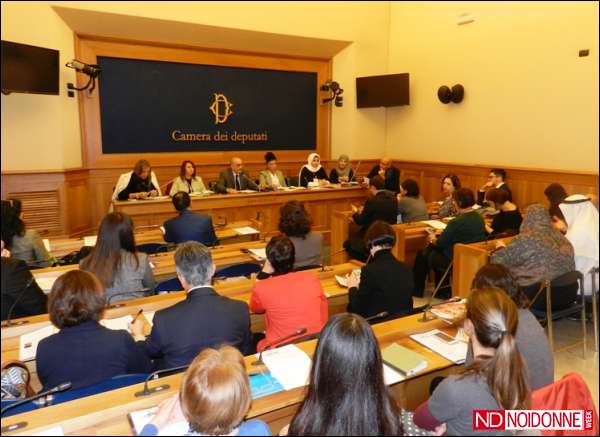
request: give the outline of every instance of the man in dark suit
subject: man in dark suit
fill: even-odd
[[[230,168],[221,172],[218,183],[215,187],[215,191],[218,193],[235,193],[244,190],[253,190],[258,191],[259,189],[258,185],[253,181],[250,178],[243,170],[243,163],[241,159],[237,157],[231,158]]]
[[[501,189],[507,192],[509,196],[508,201],[512,202],[512,193],[509,187],[505,182],[506,176],[506,172],[504,169],[496,168],[490,170],[487,181],[479,190],[477,194],[477,204],[483,206],[486,192],[491,189],[496,188]]]
[[[10,316],[11,319],[35,315],[47,313],[47,297],[43,292],[35,281],[26,263],[22,260],[10,258],[3,255],[1,258],[1,319],[5,320]]]
[[[391,224],[396,224],[397,220],[398,205],[396,196],[391,192],[385,189],[385,183],[381,176],[377,175],[369,179],[369,187],[372,195],[366,201],[364,207],[359,208],[353,207],[354,212],[353,219],[355,223],[362,227],[356,238],[351,238],[344,243],[344,247],[351,257],[362,261],[366,261],[367,255],[366,247],[363,238],[367,230],[371,224],[378,220]]]
[[[164,238],[166,242],[181,243],[188,241],[196,241],[211,246],[219,244],[213,228],[212,218],[208,215],[195,213],[188,209],[191,203],[189,194],[185,192],[178,192],[173,196],[172,201],[175,208],[179,213],[178,217],[169,220],[164,223]]]
[[[380,164],[373,167],[373,168],[369,173],[367,177],[370,179],[378,175],[384,179],[385,185],[385,189],[390,191],[396,194],[400,191],[399,185],[400,181],[400,170],[392,165],[392,161],[389,157],[385,157],[380,160]]]
[[[250,328],[250,319],[248,305],[244,302],[223,297],[216,293],[210,284],[215,268],[210,252],[206,246],[196,242],[188,242],[180,245],[175,253],[177,275],[187,294],[186,299],[173,306],[156,312],[151,333],[147,340],[143,335],[143,325],[140,320],[129,326],[139,346],[143,347],[148,356],[155,360],[155,368],[162,369],[189,364],[202,349],[218,347],[223,344],[228,344],[237,348],[245,355],[254,353]]]

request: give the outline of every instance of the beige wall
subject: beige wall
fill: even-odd
[[[343,108],[333,108],[332,121],[332,156],[344,152],[352,156],[375,157],[385,153],[385,110],[356,111],[354,77],[363,75],[384,74],[387,65],[389,2],[352,2],[342,5],[336,2],[74,2],[2,2],[2,39],[59,49],[61,53],[61,69],[60,96],[50,96],[15,94],[2,97],[2,170],[60,169],[82,165],[77,101],[66,96],[66,82],[74,80],[74,71],[64,67],[64,63],[73,58],[73,32],[50,6],[58,6],[158,19],[300,36],[352,41],[353,43],[333,59],[333,79],[339,82],[345,90]]]
[[[410,106],[387,109],[387,152],[393,156],[408,160],[490,164],[538,168],[598,171],[598,2],[437,2],[433,8],[428,2],[393,2],[391,7],[390,48],[389,72],[410,72]],[[458,82],[466,88],[463,103],[442,105],[437,98],[437,88],[442,85],[452,86]],[[459,26],[455,23],[458,16],[467,11],[476,19],[473,23]],[[578,49],[590,49],[590,57],[578,58]]]

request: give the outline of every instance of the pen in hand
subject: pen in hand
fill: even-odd
[[[144,309],[140,309],[133,319],[131,323],[132,324],[134,324],[137,318],[142,314],[143,310]]]

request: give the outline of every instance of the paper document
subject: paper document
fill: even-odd
[[[43,239],[43,243],[45,247],[45,248],[49,253],[51,250],[50,239]]]
[[[387,385],[391,385],[404,380],[405,378],[398,372],[394,370],[384,363],[383,366],[384,379],[384,383]]]
[[[145,425],[149,423],[153,419],[159,407],[153,407],[151,408],[142,410],[134,411],[128,414],[128,416],[136,435],[140,434]],[[182,435],[186,435],[189,430],[189,425],[187,421],[181,421],[169,425],[159,430],[158,434],[159,436]]]
[[[59,330],[51,324],[46,327],[27,333],[20,336],[19,357],[20,361],[26,361],[35,359],[39,342],[45,338],[58,332]]]
[[[287,390],[307,385],[311,366],[311,359],[300,349],[294,345],[289,345],[279,348],[263,352],[262,357],[265,364],[272,374],[280,383]]]
[[[35,281],[43,292],[47,295],[51,290],[53,285],[57,278],[58,277],[36,277]]]
[[[64,436],[64,432],[61,426],[55,426],[51,428],[50,428],[35,434],[32,435],[36,436]]]
[[[150,325],[151,326],[153,326],[153,321],[155,313],[155,311],[150,311],[142,313]]]
[[[342,276],[338,275],[335,275],[336,280],[340,286],[348,288],[348,284],[347,277]]]
[[[88,236],[83,238],[84,242],[84,246],[92,246],[92,247],[96,245],[97,237],[98,236]]]
[[[267,256],[266,255],[266,248],[260,248],[256,249],[249,249],[249,252],[251,256],[260,261],[262,261],[266,260]]]
[[[109,329],[116,330],[128,330],[128,325],[132,322],[133,318],[130,314],[122,317],[110,319],[104,319],[100,321],[100,324]]]
[[[285,390],[283,386],[272,376],[271,372],[264,372],[259,374],[251,375],[249,377],[250,386],[252,398],[255,399],[275,393],[280,392]]]
[[[425,223],[429,226],[437,230],[443,230],[445,229],[447,225],[441,221],[437,220],[426,220],[422,222]]]
[[[241,227],[239,228],[234,228],[234,231],[240,235],[247,235],[258,234],[259,232],[258,230],[252,227]]]
[[[462,341],[458,341],[452,344],[448,344],[434,335],[442,331],[435,329],[424,333],[411,335],[412,339],[425,346],[429,349],[447,359],[457,364],[465,363],[464,362],[466,358],[468,344]]]
[[[240,190],[237,192],[242,193],[255,193],[258,191],[254,190],[247,189],[245,190]]]

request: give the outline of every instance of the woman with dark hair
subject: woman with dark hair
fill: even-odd
[[[89,386],[118,375],[130,373],[145,373],[150,371],[150,363],[143,352],[137,348],[131,335],[126,330],[113,330],[103,327],[99,322],[102,318],[106,302],[104,291],[100,282],[90,273],[79,270],[72,270],[58,277],[49,295],[48,310],[51,322],[60,331],[44,339],[39,343],[36,356],[37,372],[44,391],[64,382],[71,382],[73,389]]]
[[[481,431],[474,431],[473,426],[473,410],[505,410],[528,409],[530,396],[526,365],[515,340],[519,319],[516,305],[503,291],[495,288],[474,289],[467,302],[467,318],[464,323],[464,329],[469,337],[475,360],[462,374],[448,376],[437,387],[429,399],[418,407],[413,418],[415,425],[428,430],[433,430],[445,425],[448,435],[480,435]],[[503,436],[505,431],[499,431]]]
[[[267,170],[262,170],[259,175],[259,186],[261,190],[270,189],[276,190],[280,187],[287,187],[286,183],[285,178],[282,172],[277,169],[277,159],[274,153],[268,151],[265,155],[265,159],[267,166]]]
[[[288,434],[296,436],[326,436],[343,435],[350,436],[403,435],[400,410],[384,382],[382,360],[379,345],[369,324],[360,316],[353,314],[338,314],[331,318],[322,331],[314,354],[307,393],[289,427]]]
[[[330,174],[329,181],[334,184],[342,183],[346,183],[352,180],[354,176],[354,172],[350,166],[349,161],[348,155],[343,154],[338,157],[338,162],[335,168],[331,170]]]
[[[517,346],[521,352],[528,368],[529,384],[532,391],[554,382],[554,375],[553,356],[549,346],[548,340],[543,328],[528,308],[529,300],[520,288],[506,267],[499,264],[487,264],[479,269],[472,283],[472,289],[497,288],[505,292],[517,306],[518,316],[518,325],[515,338]],[[469,366],[473,360],[471,347],[469,348],[465,365]]]
[[[405,264],[397,260],[391,252],[396,241],[394,229],[388,224],[382,221],[376,221],[369,228],[365,236],[366,247],[369,252],[369,262],[361,269],[360,280],[353,274],[348,276],[349,297],[348,312],[356,313],[364,317],[369,317],[385,311],[392,317],[410,313],[413,307],[413,278],[411,269]]]
[[[552,183],[548,185],[544,191],[545,196],[547,197],[550,206],[557,205],[561,203],[565,199],[569,196],[566,191],[562,185],[558,183]]]
[[[196,167],[194,163],[188,159],[182,162],[180,170],[180,175],[174,179],[169,194],[172,198],[177,193],[181,191],[187,193],[204,193],[206,189],[201,177],[196,175]]]
[[[261,350],[265,344],[270,343],[291,333],[302,327],[307,329],[307,334],[318,333],[326,322],[328,317],[328,303],[316,273],[307,271],[293,272],[294,258],[294,244],[286,236],[276,236],[270,240],[266,247],[267,259],[272,271],[271,278],[255,282],[250,301],[250,312],[260,314],[265,312],[266,338],[258,343],[257,350]]]
[[[48,267],[52,265],[51,256],[45,247],[42,239],[37,231],[30,229],[26,229],[26,225],[22,219],[22,205],[20,200],[14,199],[10,199],[1,201],[1,229],[2,241],[4,241],[6,248],[10,250],[12,258],[23,260],[31,267]]]
[[[400,185],[400,192],[397,197],[398,201],[398,213],[401,217],[401,221],[398,223],[407,223],[429,219],[429,215],[427,211],[427,204],[421,195],[420,195],[418,183],[412,179],[405,179]]]
[[[322,234],[311,231],[311,219],[303,204],[296,201],[291,201],[283,205],[280,209],[279,231],[286,235],[292,242],[295,248],[295,258],[294,269],[297,269],[309,266],[315,266],[321,264],[322,252]]]
[[[152,293],[156,284],[147,254],[137,252],[133,230],[133,225],[129,216],[123,213],[108,213],[101,222],[96,245],[90,254],[80,262],[81,269],[94,273],[106,290],[106,296],[109,302],[113,302],[145,296],[144,289],[149,289]]]
[[[485,240],[485,224],[480,215],[472,208],[475,203],[473,192],[467,188],[461,188],[453,192],[454,205],[457,211],[457,217],[450,221],[442,233],[437,237],[431,232],[429,236],[430,245],[425,249],[418,252],[413,270],[415,285],[415,296],[422,297],[424,292],[426,275],[432,268],[436,275],[436,283],[438,283],[443,272],[449,265],[453,258],[453,248],[456,243],[466,244]],[[449,287],[438,295],[448,297],[451,293]]]
[[[147,160],[141,159],[135,165],[133,171],[122,174],[120,176],[112,196],[113,200],[141,199],[149,197],[160,196],[161,190],[155,175],[151,168],[150,164]]]
[[[459,178],[454,174],[446,174],[442,179],[442,190],[447,196],[441,205],[437,214],[437,218],[443,218],[453,216],[457,214],[453,201],[453,192],[457,189],[461,188],[461,184]]]
[[[522,222],[522,216],[517,206],[509,200],[509,195],[507,191],[498,188],[494,188],[486,192],[485,199],[493,204],[497,212],[493,217],[491,226],[486,225],[486,233],[496,236],[500,234],[513,235],[518,234],[520,226]]]

